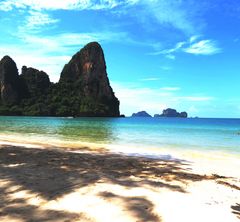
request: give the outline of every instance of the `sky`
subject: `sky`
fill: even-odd
[[[0,57],[7,55],[11,56],[17,64],[20,73],[23,65],[43,70],[49,74],[51,81],[57,82],[63,67],[83,46],[92,41],[97,41],[101,44],[105,54],[108,75],[112,87],[120,102],[120,109],[123,114],[130,115],[134,112],[145,110],[152,115],[162,113],[163,108],[174,108],[180,111],[187,111],[191,117],[217,117],[240,118],[240,0],[101,0],[0,0]]]

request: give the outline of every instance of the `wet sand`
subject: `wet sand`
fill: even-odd
[[[106,149],[92,149],[87,147],[76,149],[64,149],[53,147],[40,147],[28,145],[27,147],[23,145],[1,143],[0,148],[0,221],[14,221],[18,222],[33,221],[95,221],[104,222],[108,221],[121,222],[135,221],[170,222],[184,221],[225,222],[234,222],[240,220],[240,177],[238,173],[240,168],[236,169],[240,161],[224,158],[210,159],[204,156],[184,155],[177,155],[169,159],[163,159],[134,156],[128,156],[111,152]]]

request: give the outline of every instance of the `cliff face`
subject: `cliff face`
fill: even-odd
[[[46,93],[50,86],[50,82],[49,77],[46,73],[30,67],[31,68],[27,68],[26,66],[23,66],[22,69],[22,73],[20,76],[21,79],[24,84],[25,84],[28,95],[32,95],[38,93]]]
[[[0,108],[0,114],[9,115],[27,115],[40,116],[44,115],[49,116],[90,116],[119,117],[119,102],[114,93],[110,85],[106,70],[106,65],[103,51],[101,47],[98,43],[94,42],[88,44],[76,54],[72,58],[69,63],[65,65],[61,75],[59,83],[54,84],[50,82],[48,75],[44,72],[33,68],[22,67],[22,73],[19,77],[15,62],[10,57],[6,56],[0,61],[0,87],[1,91]]]
[[[119,102],[117,98],[116,98],[110,85],[106,70],[106,65],[103,51],[100,45],[96,41],[88,44],[76,54],[72,58],[69,63],[65,65],[60,78],[60,84],[68,82],[74,82],[75,87],[77,87],[79,92],[82,96],[86,98],[90,98],[94,100],[95,105],[102,104],[109,108],[105,111],[108,116],[119,116]],[[94,115],[94,113],[91,114],[91,110],[83,110],[83,113],[80,112],[79,115]],[[105,115],[104,113],[100,113],[97,115]]]
[[[0,83],[1,99],[4,104],[13,104],[18,102],[19,98],[19,80],[18,71],[16,65],[16,64],[9,56],[5,56],[0,62]]]
[[[93,42],[88,44],[76,54],[72,58],[69,63],[65,65],[60,78],[60,82],[75,81],[79,81],[85,96],[91,96],[95,98],[99,98],[106,97],[110,99],[115,98],[113,91],[109,83],[109,80],[107,76],[105,60],[102,48],[97,42]]]

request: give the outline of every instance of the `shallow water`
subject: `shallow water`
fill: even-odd
[[[16,140],[21,139],[30,140],[36,142],[53,143],[55,142],[68,144],[75,143],[84,143],[103,144],[127,146],[129,150],[131,147],[148,148],[184,149],[202,151],[218,151],[236,154],[240,154],[240,119],[203,119],[199,118],[195,119],[163,118],[74,118],[59,118],[37,117],[0,117],[0,140]]]

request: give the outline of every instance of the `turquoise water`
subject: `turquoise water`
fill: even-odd
[[[240,154],[240,119],[202,119],[154,118],[78,118],[74,119],[66,118],[24,117],[0,117],[0,140],[6,137],[11,139],[22,138],[26,139],[30,138],[37,141],[40,140],[46,142],[54,140],[61,142],[77,143],[85,142],[89,143],[122,145],[124,146],[128,145],[129,149],[132,147],[140,147],[159,148],[200,150],[217,151],[221,151]]]

